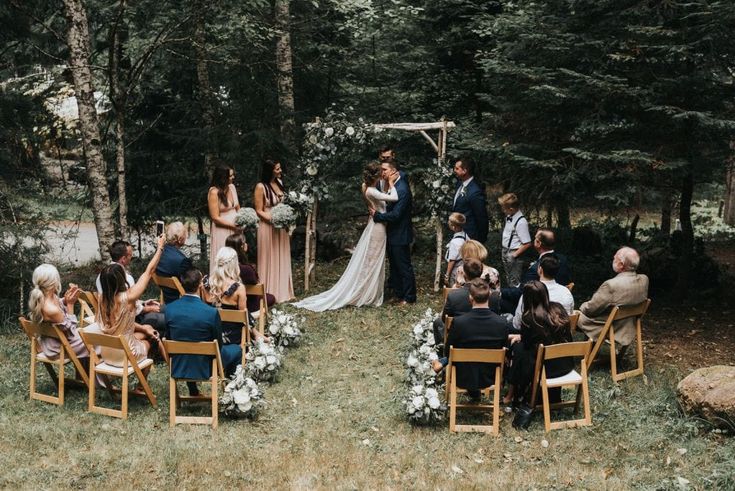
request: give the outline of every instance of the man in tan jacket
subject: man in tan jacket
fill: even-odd
[[[636,250],[629,247],[623,247],[617,251],[613,258],[612,267],[617,275],[613,278],[604,282],[595,293],[590,300],[582,304],[579,309],[581,313],[577,328],[594,342],[601,331],[612,308],[617,305],[632,305],[641,303],[647,299],[648,294],[649,278],[645,275],[636,273],[640,260],[639,255]],[[615,332],[615,341],[626,348],[634,339],[636,334],[634,317],[618,321],[613,325]]]

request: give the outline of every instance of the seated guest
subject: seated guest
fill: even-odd
[[[158,239],[156,252],[137,282],[129,287],[124,267],[116,262],[105,267],[100,274],[101,292],[97,320],[101,331],[105,334],[123,337],[138,362],[147,358],[152,344],[164,354],[158,333],[151,325],[142,325],[135,322],[135,315],[136,303],[145,290],[162,253],[165,237],[161,235]],[[101,352],[101,358],[108,364],[119,367],[123,366],[126,354],[121,350],[102,347]],[[143,372],[147,374],[149,367]]]
[[[160,260],[156,270],[156,275],[167,277],[178,277],[184,272],[192,268],[192,261],[179,249],[185,244],[188,237],[188,231],[182,222],[178,221],[168,225],[166,231],[166,243]],[[169,304],[173,302],[179,298],[179,292],[163,286],[162,290],[164,303]]]
[[[222,339],[221,321],[219,311],[203,302],[198,296],[202,283],[202,275],[200,271],[192,268],[182,273],[179,278],[186,293],[178,301],[174,302],[167,308],[166,317],[167,328],[171,340],[196,342],[217,340],[224,370],[226,376],[230,376],[241,361],[242,352],[239,344],[225,344]],[[211,357],[204,355],[175,355],[171,361],[171,373],[174,378],[207,379],[211,376]],[[193,395],[199,393],[194,382],[188,383],[189,393]]]
[[[532,281],[523,286],[523,309],[520,328],[520,334],[514,334],[508,337],[511,343],[512,361],[508,374],[508,379],[511,387],[503,402],[508,404],[516,395],[522,397],[525,403],[530,403],[531,383],[533,379],[538,344],[550,345],[572,341],[569,318],[566,308],[555,302],[550,302],[546,285],[539,281]],[[547,377],[551,378],[561,376],[571,371],[574,367],[572,358],[561,358],[546,362]],[[560,391],[553,396],[558,400]]]
[[[135,314],[135,321],[139,324],[151,325],[161,336],[165,336],[165,318],[158,301],[151,299],[144,301],[136,299],[134,314]],[[123,269],[124,276],[129,290],[135,285],[135,280],[127,269],[132,261],[133,253],[132,246],[129,242],[122,240],[118,240],[112,244],[109,251],[111,256],[112,264],[119,264]],[[99,274],[96,280],[97,291],[101,296],[102,292],[102,285]]]
[[[233,310],[245,310],[247,306],[245,286],[240,281],[240,272],[237,253],[231,248],[226,246],[219,249],[215,259],[215,266],[210,277],[205,277],[201,291],[204,301],[217,308]],[[224,322],[222,326],[222,339],[225,344],[241,344],[242,338],[242,323]],[[263,339],[268,341],[258,330],[251,327],[250,332],[253,340]]]
[[[479,261],[483,264],[483,270],[481,276],[489,285],[492,292],[500,291],[500,279],[498,271],[496,269],[484,264],[488,256],[488,252],[484,245],[475,240],[467,240],[460,249],[460,253],[463,263],[470,259],[475,259]],[[466,281],[463,270],[459,268],[454,286],[456,288],[461,287]]]
[[[508,322],[504,319],[490,310],[489,306],[490,292],[487,282],[479,278],[470,281],[469,294],[472,307],[471,311],[454,319],[452,327],[448,334],[447,342],[445,348],[445,357],[432,363],[434,370],[438,372],[448,363],[448,359],[450,347],[459,348],[484,349],[496,349],[504,347],[507,343],[509,330]],[[470,364],[457,364],[457,385],[462,388],[468,390],[470,397],[479,398],[479,390],[494,384],[494,367],[486,364],[481,365],[469,363]]]
[[[245,285],[254,285],[259,283],[259,278],[255,266],[249,263],[247,255],[248,246],[243,233],[235,233],[226,238],[225,246],[234,249],[237,253],[240,272],[240,278]],[[249,312],[257,312],[260,307],[260,302],[261,296],[257,295],[247,295],[247,307]],[[266,303],[269,308],[275,304],[275,298],[273,294],[266,293]]]
[[[533,280],[541,280],[538,271],[538,266],[542,258],[548,254],[555,254],[559,261],[559,270],[556,277],[556,281],[560,284],[566,286],[571,282],[571,274],[566,256],[558,253],[554,250],[555,244],[555,234],[551,229],[545,228],[539,228],[536,233],[533,245],[538,253],[538,257],[523,274],[521,282],[523,284]]]
[[[71,283],[63,298],[58,298],[61,291],[61,280],[57,269],[51,264],[42,264],[35,269],[32,276],[33,288],[30,293],[29,300],[30,320],[36,323],[49,322],[55,325],[63,332],[75,354],[86,368],[89,361],[89,354],[78,332],[78,323],[74,308],[79,292],[79,288]],[[41,336],[38,342],[42,353],[51,360],[57,359],[62,349],[60,341],[54,338]]]
[[[541,283],[545,285],[548,293],[549,301],[560,303],[568,314],[572,314],[574,310],[574,299],[567,287],[556,283],[555,278],[559,270],[560,263],[558,259],[554,254],[543,256],[537,269],[541,279]],[[522,317],[524,310],[524,300],[522,296],[518,303],[513,320],[513,327],[520,330]]]
[[[476,259],[468,259],[462,266],[464,277],[469,280],[463,286],[448,293],[441,315],[435,319],[433,324],[435,340],[437,344],[443,343],[444,335],[444,320],[447,316],[455,318],[472,310],[469,292],[470,283],[474,278],[479,278],[483,270],[483,266],[481,262]]]
[[[591,299],[580,306],[580,317],[576,327],[594,342],[602,329],[612,307],[619,305],[632,305],[641,303],[647,299],[648,293],[649,280],[647,276],[636,272],[640,261],[639,255],[635,249],[628,247],[623,247],[616,252],[613,259],[612,268],[616,276],[604,282],[594,294]],[[613,326],[615,330],[615,341],[625,348],[636,338],[635,318],[629,318],[616,321]]]

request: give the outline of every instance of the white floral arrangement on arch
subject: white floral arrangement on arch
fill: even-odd
[[[256,212],[253,208],[249,207],[240,208],[237,213],[235,219],[235,224],[239,227],[244,229],[253,231],[257,230],[258,225],[260,220]]]
[[[285,203],[279,203],[270,209],[271,217],[271,222],[274,227],[278,229],[284,229],[291,230],[295,228],[298,216],[294,209],[289,205]]]
[[[422,317],[413,327],[411,332],[409,352],[405,361],[407,368],[407,389],[403,401],[404,407],[408,418],[411,423],[419,425],[435,424],[443,421],[446,416],[447,407],[437,388],[437,378],[431,362],[438,359],[433,332],[433,322],[435,315],[431,309],[427,309]]]
[[[446,161],[440,161],[435,158],[430,167],[423,172],[422,177],[422,181],[432,199],[428,200],[426,204],[430,212],[432,217],[437,217],[444,218],[449,212],[454,198],[456,183],[453,172],[452,166]]]
[[[278,347],[273,344],[260,340],[253,343],[246,355],[246,363],[244,371],[246,376],[251,378],[258,383],[264,382],[269,383],[275,382],[282,363],[282,348]]]
[[[293,347],[299,344],[302,336],[302,332],[298,325],[303,324],[303,320],[293,315],[274,308],[270,310],[270,320],[267,329],[268,334],[275,345],[281,347]]]
[[[226,386],[222,395],[219,400],[220,410],[226,415],[236,417],[241,417],[252,418],[256,417],[258,412],[265,404],[262,391],[255,380],[247,376],[245,371],[241,365],[238,365],[236,371]]]
[[[299,215],[304,216],[310,211],[314,202],[314,198],[301,192],[293,191],[289,191],[284,197],[284,203],[292,207]]]

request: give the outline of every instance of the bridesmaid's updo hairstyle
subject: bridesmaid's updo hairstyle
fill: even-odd
[[[375,181],[379,179],[381,175],[381,164],[376,162],[372,162],[367,164],[364,170],[363,175],[363,179],[366,186],[369,187],[373,185]]]
[[[31,321],[38,323],[43,321],[42,309],[44,301],[44,297],[47,292],[52,291],[58,294],[61,289],[61,283],[59,273],[55,266],[48,264],[42,264],[35,269],[32,276],[33,289],[31,291],[29,297],[29,314]]]
[[[217,188],[219,201],[224,204],[228,204],[226,194],[230,181],[230,173],[233,169],[229,166],[224,164],[219,164],[214,169],[212,174],[211,187]]]

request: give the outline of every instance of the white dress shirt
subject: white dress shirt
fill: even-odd
[[[552,302],[556,302],[562,305],[568,314],[572,314],[574,310],[574,300],[570,291],[565,286],[558,284],[554,279],[549,281],[541,281],[546,285],[551,303]],[[523,311],[523,297],[521,297],[518,303],[513,320],[513,325],[516,329],[520,329],[521,325],[521,318]]]

